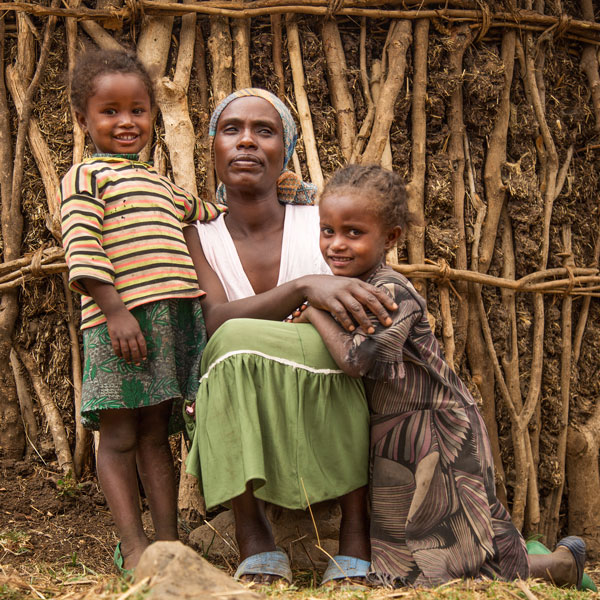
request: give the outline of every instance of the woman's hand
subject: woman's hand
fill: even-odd
[[[385,290],[371,285],[358,279],[326,275],[316,275],[303,277],[302,282],[304,294],[309,303],[315,307],[329,312],[347,331],[355,331],[357,324],[367,333],[374,333],[374,328],[365,309],[369,310],[385,327],[393,324],[388,311],[397,310],[397,305]]]

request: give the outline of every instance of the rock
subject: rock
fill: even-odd
[[[329,557],[321,550],[317,548],[318,544],[313,523],[309,511],[293,510],[267,505],[267,514],[272,525],[276,544],[287,552],[290,557],[292,569],[315,569],[322,571],[326,566]],[[228,510],[219,514],[208,523],[192,531],[189,538],[190,544],[209,560],[224,560],[237,565],[238,559],[237,546],[235,540],[235,525],[232,511]],[[339,528],[341,515],[339,504],[335,501],[327,501],[312,506],[313,514],[317,525],[321,547],[332,556],[337,552]]]
[[[262,600],[264,596],[248,589],[235,581],[229,576],[205,560],[192,549],[177,541],[152,543],[143,553],[135,570],[136,583],[149,576],[150,593],[145,598],[153,600],[180,600],[216,597],[220,600]]]

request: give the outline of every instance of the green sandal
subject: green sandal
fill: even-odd
[[[124,559],[121,548],[121,542],[119,541],[115,549],[114,554],[113,561],[119,572],[122,577],[127,580],[131,582],[134,578],[134,569],[124,569]]]

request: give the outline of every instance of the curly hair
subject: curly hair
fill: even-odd
[[[401,176],[394,172],[385,169],[377,165],[361,165],[351,164],[335,172],[327,182],[321,194],[321,199],[334,193],[344,191],[361,194],[369,204],[366,208],[372,208],[386,228],[392,228],[399,225],[404,231],[413,220],[408,210],[405,185]]]
[[[84,53],[78,57],[71,78],[70,101],[75,111],[85,113],[88,100],[95,92],[95,82],[99,76],[112,73],[131,74],[138,75],[146,88],[150,98],[151,105],[154,106],[155,99],[152,81],[147,71],[139,59],[133,53],[116,50],[91,50]]]

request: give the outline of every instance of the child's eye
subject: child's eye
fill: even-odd
[[[143,108],[135,108],[137,109],[133,109],[133,111],[132,111],[134,115],[140,115],[144,113],[145,112]]]
[[[114,115],[116,111],[114,109],[108,108],[103,110],[103,113],[107,115]]]
[[[355,229],[351,229],[350,231],[349,229],[349,234],[353,237],[357,237],[361,235],[362,235],[363,232],[361,230]]]
[[[333,233],[333,232],[332,228],[326,226],[322,226],[320,229],[321,233],[324,235],[332,235]]]

